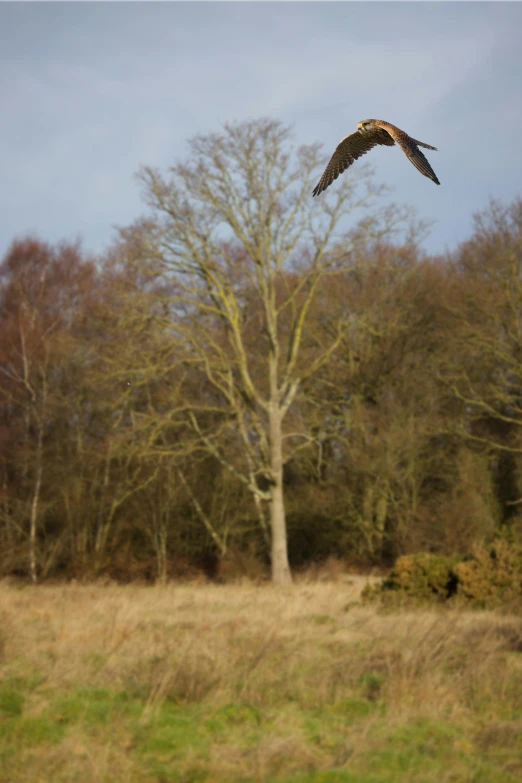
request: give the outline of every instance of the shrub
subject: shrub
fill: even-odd
[[[399,557],[387,578],[378,586],[364,590],[363,598],[367,600],[380,599],[388,603],[406,600],[427,602],[452,600],[481,607],[490,607],[502,604],[520,604],[522,597],[522,544],[510,537],[497,537],[492,543],[475,545],[470,555],[458,558],[449,558],[426,553],[419,553]]]
[[[488,606],[516,601],[522,597],[522,548],[519,544],[499,538],[488,546],[481,544],[475,546],[471,557],[463,560],[455,565],[454,571],[457,581],[457,595],[463,599],[484,606]]]
[[[446,557],[425,553],[416,553],[418,554],[405,555],[398,558],[391,572],[383,584],[383,588],[389,590],[400,590],[415,597],[428,599],[432,598],[447,599],[452,591],[452,569],[453,561]]]
[[[398,558],[390,573],[381,585],[364,591],[364,598],[369,599],[379,596],[388,598],[392,596],[422,600],[446,600],[455,590],[454,582],[455,580],[452,569],[454,561],[445,557],[422,552],[417,554],[404,555]]]

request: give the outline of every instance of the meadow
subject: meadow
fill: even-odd
[[[0,783],[44,782],[115,783],[244,783],[285,781],[289,783],[514,783],[522,780],[522,617],[495,612],[436,609],[385,610],[359,603],[364,579],[345,576],[332,582],[302,581],[285,590],[253,584],[136,586],[66,584],[34,587],[0,583]]]

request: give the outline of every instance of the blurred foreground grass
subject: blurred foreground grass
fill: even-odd
[[[281,781],[292,783],[466,783],[509,783],[522,780],[522,618],[490,612],[430,610],[384,612],[356,603],[364,581],[304,584],[280,592],[268,586],[50,586],[18,588],[0,584],[0,779],[2,783],[79,781],[119,783]]]

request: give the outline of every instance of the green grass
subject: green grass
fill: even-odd
[[[67,735],[80,736],[84,745],[95,744],[96,748],[125,747],[132,770],[128,781],[171,781],[177,783],[224,781],[250,783],[261,780],[270,783],[391,783],[411,781],[418,783],[514,783],[522,779],[522,729],[500,732],[480,747],[475,744],[476,728],[464,719],[461,725],[455,720],[408,719],[389,723],[385,703],[361,697],[350,698],[316,708],[303,708],[296,704],[286,706],[283,710],[263,709],[247,703],[229,703],[214,707],[198,704],[179,704],[166,700],[147,716],[146,701],[124,692],[103,688],[80,688],[57,691],[25,689],[18,683],[4,684],[0,692],[0,743],[1,781],[20,780],[20,759],[31,760],[31,751],[66,745]],[[244,770],[221,772],[214,766],[221,752],[228,760],[254,758],[268,737],[273,744],[281,743],[280,759],[273,753],[265,773],[246,774]],[[326,762],[331,769],[312,769],[289,774],[285,746],[290,756],[298,754],[296,735],[306,752],[303,756],[303,767]],[[299,767],[299,755],[291,763]]]

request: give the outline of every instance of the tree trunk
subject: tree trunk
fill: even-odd
[[[156,584],[166,584],[167,580],[167,567],[168,561],[167,538],[167,524],[160,510],[154,522],[154,530],[153,539],[157,565]]]
[[[30,574],[32,582],[36,584],[37,580],[37,566],[36,549],[37,527],[38,510],[42,478],[43,464],[43,427],[39,422],[36,463],[36,472],[35,483],[31,507],[30,528],[30,534],[29,539],[30,549],[29,553],[30,557]]]
[[[270,452],[272,479],[270,510],[271,534],[272,538],[271,555],[272,584],[279,586],[292,584],[292,577],[288,561],[286,521],[283,492],[283,465],[282,442],[282,419],[278,401],[272,397],[269,416],[270,438]]]

